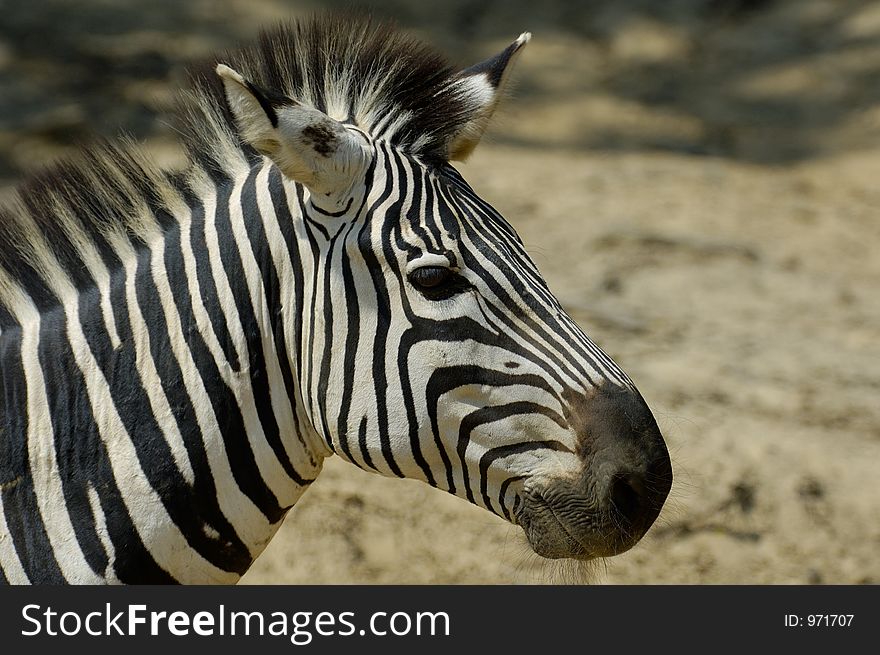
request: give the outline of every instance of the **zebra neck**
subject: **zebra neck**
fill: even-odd
[[[330,454],[316,433],[303,408],[300,385],[304,273],[295,225],[300,213],[299,202],[292,184],[287,186],[276,167],[261,162],[239,176],[216,182],[200,200],[191,203],[189,220],[181,221],[181,241],[191,245],[197,291],[191,294],[196,323],[216,366],[216,373],[224,380],[242,413],[243,427],[256,457],[276,462],[279,469],[266,480],[278,498],[281,511],[292,505],[320,470],[323,457]]]

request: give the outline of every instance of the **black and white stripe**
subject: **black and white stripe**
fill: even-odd
[[[160,172],[131,143],[105,144],[84,153],[82,161],[53,169],[21,186],[16,202],[0,211],[0,368],[0,579],[13,583],[172,582],[234,582],[246,571],[331,453],[384,475],[421,479],[516,522],[526,485],[585,466],[574,406],[601,388],[633,388],[627,376],[581,332],[554,299],[511,226],[473,192],[447,160],[470,151],[483,130],[508,65],[526,37],[483,65],[458,75],[433,53],[380,25],[333,17],[300,24],[264,37],[259,48],[231,56],[254,82],[223,66],[225,87],[203,76],[181,104],[191,162],[183,173]],[[295,166],[253,133],[309,118]],[[337,189],[302,164],[343,158],[343,145],[359,157],[355,174]],[[448,278],[439,290],[420,289],[410,281],[415,268],[443,268]],[[339,50],[336,64],[320,59]]]

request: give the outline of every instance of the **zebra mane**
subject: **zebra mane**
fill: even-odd
[[[321,111],[339,121],[352,123],[378,139],[385,140],[404,150],[428,159],[445,159],[447,142],[472,118],[475,107],[465,85],[459,84],[458,71],[434,48],[396,29],[393,23],[373,21],[369,16],[345,13],[320,15],[262,32],[255,44],[214,58],[205,65],[191,70],[193,90],[184,96],[179,112],[183,119],[182,131],[187,149],[199,156],[209,153],[237,130],[226,103],[222,82],[214,70],[218,63],[227,64],[253,83],[274,96],[279,94]],[[206,121],[203,112],[215,114]]]
[[[173,120],[189,159],[180,172],[163,171],[134,140],[125,138],[93,144],[74,157],[27,178],[7,202],[0,204],[0,325],[8,323],[7,311],[22,301],[24,291],[40,309],[57,303],[58,291],[50,286],[62,274],[78,288],[89,285],[97,271],[113,268],[120,258],[113,244],[148,242],[156,229],[177,215],[186,194],[212,179],[227,177],[259,156],[250,146],[241,142],[215,67],[217,63],[229,64],[267,92],[282,94],[355,126],[427,161],[443,162],[447,142],[467,121],[474,109],[453,67],[436,50],[386,24],[357,14],[328,14],[293,22],[262,33],[255,44],[225,53],[190,69],[190,87],[179,93]]]

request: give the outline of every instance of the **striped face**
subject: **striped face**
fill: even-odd
[[[587,558],[621,552],[637,541],[657,516],[672,480],[667,452],[653,417],[627,376],[579,329],[554,298],[512,227],[491,207],[478,197],[451,165],[428,166],[380,141],[370,145],[362,192],[336,202],[350,211],[340,216],[305,203],[306,220],[321,220],[323,239],[315,279],[325,279],[315,311],[333,326],[302,338],[312,343],[310,377],[303,381],[312,420],[331,450],[364,469],[426,481],[521,525],[535,550],[544,556]]]
[[[502,93],[509,66],[529,37],[525,33],[499,55],[444,80],[426,96],[408,99],[410,109],[398,107],[370,92],[356,102],[300,102],[275,90],[265,92],[225,64],[217,67],[240,137],[271,160],[296,188],[302,215],[301,246],[307,315],[286,317],[300,341],[294,349],[307,355],[298,370],[305,413],[328,449],[359,466],[386,475],[415,478],[455,494],[521,526],[536,553],[549,557],[590,558],[618,553],[634,545],[655,520],[672,484],[669,456],[653,416],[627,376],[578,328],[552,295],[512,227],[474,192],[447,161],[465,158],[476,145]],[[334,83],[350,90],[353,82],[344,75]]]

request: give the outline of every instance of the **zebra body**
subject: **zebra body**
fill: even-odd
[[[479,140],[526,35],[483,64],[456,74],[431,52],[384,27],[358,20],[333,18],[301,23],[265,36],[259,46],[234,55],[182,96],[180,113],[190,165],[179,174],[158,170],[131,144],[106,144],[84,153],[84,162],[66,165],[30,180],[0,216],[0,305],[0,573],[9,583],[234,582],[247,570],[332,453],[379,474],[424,480],[521,525],[537,553],[550,557],[587,558],[617,553],[633,545],[655,519],[671,482],[668,456],[653,419],[628,377],[582,333],[553,298],[510,225],[474,193],[448,161],[466,157]]]

